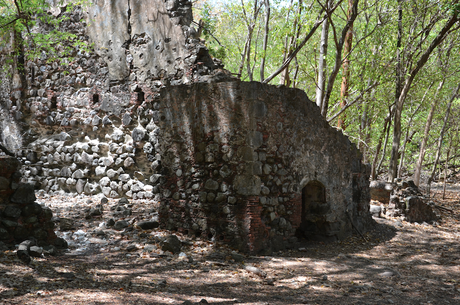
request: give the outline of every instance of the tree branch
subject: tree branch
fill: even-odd
[[[365,93],[369,92],[370,90],[374,88],[380,84],[379,82],[376,82],[370,86],[365,90],[361,92],[362,93],[351,102],[346,104],[341,110],[331,117],[327,119],[328,124],[344,112],[350,107],[360,100],[361,100]]]
[[[327,15],[322,18],[318,16],[317,20],[310,31],[308,33],[304,39],[297,47],[292,53],[278,69],[272,74],[263,81],[263,83],[268,83],[272,80],[285,69],[296,56],[299,51],[303,48],[308,41],[313,35],[317,29],[327,17]],[[337,8],[339,4],[338,4],[329,12],[331,13]],[[323,14],[321,10],[320,15]],[[341,2],[340,0],[339,3]]]

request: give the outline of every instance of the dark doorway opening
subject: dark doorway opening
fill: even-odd
[[[324,186],[321,182],[315,180],[310,182],[302,189],[302,208],[301,223],[297,233],[297,235],[310,239],[316,239],[315,237],[326,233],[327,229],[326,216],[330,209],[330,205],[326,201],[326,190]]]
[[[137,103],[142,104],[140,103],[144,102],[145,95],[143,91],[141,91],[137,93]]]
[[[99,103],[99,94],[93,94],[92,99],[93,104],[95,104]]]
[[[52,96],[51,101],[50,109],[52,110],[57,108],[57,98],[56,96]]]

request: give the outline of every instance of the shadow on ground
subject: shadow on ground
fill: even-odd
[[[340,242],[331,243],[305,242],[300,249],[280,252],[270,256],[245,256],[231,251],[223,247],[216,247],[202,256],[191,244],[185,251],[187,257],[123,252],[100,252],[96,250],[85,255],[75,256],[66,255],[36,259],[28,266],[22,264],[11,251],[0,254],[0,303],[5,304],[126,304],[183,304],[187,301],[196,303],[203,299],[213,304],[460,304],[460,287],[458,281],[460,277],[459,256],[460,251],[457,216],[452,214],[445,224],[437,227],[405,223],[400,224],[392,220],[378,219],[376,227],[365,235],[367,241],[357,235]]]

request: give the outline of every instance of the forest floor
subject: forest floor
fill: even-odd
[[[163,253],[158,243],[160,237],[171,233],[158,229],[144,231],[133,228],[118,232],[102,224],[110,217],[110,206],[115,206],[116,200],[109,200],[102,218],[86,220],[84,211],[99,202],[101,198],[58,196],[39,196],[37,202],[51,206],[56,217],[65,217],[74,220],[75,230],[57,233],[71,241],[70,250],[60,255],[35,258],[28,266],[18,260],[14,251],[0,252],[0,304],[85,304],[89,305],[120,304],[301,304],[460,304],[460,193],[451,191],[443,201],[439,191],[434,191],[437,204],[453,211],[439,209],[441,219],[434,224],[413,224],[395,219],[378,218],[374,229],[363,237],[357,235],[340,242],[324,243],[309,242],[298,249],[280,252],[269,256],[248,256],[234,252],[224,246],[178,234],[184,245],[180,254]],[[128,219],[150,217],[152,210],[146,208],[144,200],[129,202],[133,213]]]

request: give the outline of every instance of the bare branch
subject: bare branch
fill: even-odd
[[[268,83],[272,80],[287,67],[290,63],[296,56],[299,51],[303,48],[308,41],[313,35],[317,29],[321,24],[327,17],[327,15],[322,18],[319,17],[322,13],[322,11],[321,11],[317,19],[315,23],[304,39],[284,62],[275,72],[264,80],[263,83]],[[338,3],[330,12],[331,13],[338,7]],[[339,3],[341,2],[340,0]]]
[[[369,92],[371,90],[380,84],[379,82],[375,82],[363,91],[361,92],[359,96],[355,98],[352,102],[346,104],[341,110],[331,117],[327,119],[327,121],[328,123],[332,121],[344,112],[350,107],[356,103],[361,100],[365,93]]]

